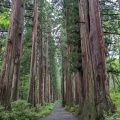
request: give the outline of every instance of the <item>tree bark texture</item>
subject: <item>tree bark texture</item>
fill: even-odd
[[[40,35],[39,48],[39,56],[38,69],[38,103],[42,105],[43,105],[43,101],[44,103],[42,96],[43,98],[43,81],[44,83],[43,78],[43,46],[42,33],[42,28],[40,31]]]
[[[66,104],[66,98],[65,100],[66,96],[66,84],[65,71],[66,67],[65,69],[65,60],[64,55],[62,50],[62,103],[64,107]]]
[[[80,28],[81,40],[82,52],[82,56],[83,76],[83,84],[84,90],[83,88],[84,97],[83,99],[84,103],[83,112],[82,116],[84,120],[98,120],[102,119],[103,115],[103,111],[109,111],[111,108],[112,103],[111,103],[108,90],[108,80],[106,72],[105,58],[104,47],[104,43],[102,31],[100,15],[99,6],[98,0],[80,0],[80,4],[79,2],[80,8],[80,23],[81,23]]]
[[[17,46],[15,50],[16,51],[15,56],[16,56],[15,59],[15,63],[13,77],[12,84],[11,97],[11,101],[13,101],[17,100],[18,94],[18,82],[19,78],[20,66],[20,61],[22,49],[22,34],[23,28],[24,14],[24,7],[25,1],[24,0],[20,0],[23,2],[21,2],[20,15],[19,13],[20,17],[20,23],[18,29],[18,38],[17,39],[18,41],[16,45]]]
[[[11,15],[10,24],[8,32],[8,36],[6,46],[5,52],[3,60],[2,68],[0,78],[0,102],[2,105],[9,106],[11,101],[12,100],[16,100],[17,98],[18,81],[19,77],[20,63],[21,47],[22,37],[23,18],[24,10],[24,0],[13,0],[12,3],[12,11]]]
[[[37,30],[38,16],[38,15],[37,0],[34,0],[34,5],[33,18],[33,22],[32,37],[32,48],[31,59],[30,74],[29,84],[28,99],[29,104],[30,102],[35,108],[36,104],[35,91],[35,85],[36,71],[36,46],[37,34]]]
[[[48,55],[48,38],[46,39],[46,43],[45,50],[46,48],[45,53],[46,51],[45,56],[45,60],[46,58],[45,63],[45,102],[47,102],[48,104],[49,99],[48,101],[49,97],[49,79],[48,66],[48,58],[49,60]]]

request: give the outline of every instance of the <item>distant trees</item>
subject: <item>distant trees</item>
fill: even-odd
[[[9,30],[8,35],[8,40],[6,46],[5,54],[4,57],[3,62],[0,79],[0,102],[2,105],[9,106],[11,102],[12,101],[17,100],[18,92],[19,94],[19,98],[23,99],[27,99],[27,95],[28,93],[28,102],[32,103],[34,107],[37,102],[43,106],[44,102],[48,102],[53,101],[59,97],[58,92],[57,85],[58,87],[57,76],[58,72],[57,67],[55,47],[54,39],[51,34],[52,30],[52,28],[55,24],[52,26],[51,22],[52,10],[52,6],[46,1],[42,1],[37,3],[37,0],[34,1],[34,10],[33,8],[33,4],[31,4],[28,0],[27,3],[23,0],[18,1],[12,1],[12,5],[11,18]],[[20,58],[21,54],[22,40],[23,28],[24,26],[24,33],[23,50],[22,59],[21,59]],[[18,89],[18,85],[20,66],[21,68],[20,78],[19,85],[19,92]],[[40,10],[40,14],[37,10],[37,6],[43,6],[39,8]],[[0,4],[4,8],[6,4],[1,2]],[[26,5],[25,15],[24,13],[24,5]],[[30,54],[31,52],[31,68],[30,65]],[[30,80],[29,85],[28,87],[28,77]],[[29,77],[29,66],[30,68],[30,79]],[[37,37],[39,41],[38,45],[37,43]],[[31,17],[32,16],[32,12],[34,12],[33,17]],[[37,20],[39,20],[39,24],[37,24]],[[2,47],[0,52],[4,50]],[[27,94],[27,91],[29,87],[29,91]],[[32,52],[29,51],[31,51],[31,46],[32,48]],[[50,58],[51,54],[53,56]],[[21,66],[20,65],[20,61],[21,60]],[[39,83],[37,87],[37,82]],[[46,17],[49,15],[49,18]],[[10,7],[10,5],[6,7]],[[46,9],[48,9],[47,11],[46,13]],[[50,24],[49,26],[46,24]],[[37,73],[36,75],[36,71],[37,69]],[[45,7],[45,9],[42,8]],[[55,20],[54,18],[53,21]],[[6,32],[8,31],[3,31]],[[0,64],[1,66],[1,61]],[[38,78],[39,80],[36,79]]]
[[[119,8],[118,3],[111,0],[109,1],[102,1],[104,0],[100,1],[100,5],[101,15],[103,30],[105,43],[105,53],[107,66],[107,70],[109,78],[109,79],[113,80],[113,82],[114,86],[113,87],[110,83],[110,87],[111,87],[115,90],[116,88],[116,90],[120,88],[119,81],[119,74],[120,72],[119,67],[120,59],[115,56],[119,56],[119,37],[120,39],[119,33],[120,35],[119,30],[119,23],[120,15],[118,10]]]
[[[78,112],[82,113],[82,118],[89,120],[97,120],[102,119],[103,115],[103,110],[107,112],[112,109],[113,106],[109,94],[109,81],[107,75],[107,71],[112,78],[116,82],[115,75],[119,74],[119,70],[112,64],[119,60],[113,60],[114,57],[109,56],[111,51],[116,55],[120,56],[117,50],[119,50],[119,37],[114,36],[113,33],[119,35],[119,28],[118,30],[120,16],[114,6],[112,1],[92,0],[77,0],[79,1],[72,0],[68,0],[58,1],[54,0],[50,3],[46,0],[34,0],[33,3],[30,1],[18,0],[16,1],[12,1],[12,8],[10,24],[5,52],[0,79],[0,102],[2,105],[9,106],[12,101],[17,100],[18,92],[20,99],[26,99],[35,107],[37,103],[43,105],[59,98],[61,98],[61,88],[62,90],[62,98],[63,106],[72,106],[75,104],[79,105],[80,111]],[[23,49],[22,47],[23,53],[20,60],[21,50],[22,32],[24,26]],[[0,52],[3,56],[4,47],[0,48]],[[107,70],[106,72],[106,67],[105,58],[107,61]],[[11,6],[6,1],[2,6],[5,4]],[[26,6],[24,15],[24,3]],[[116,21],[113,21],[114,17],[114,13],[115,15]],[[104,45],[103,34],[104,33],[105,43]],[[4,43],[0,41],[0,46],[4,44]],[[101,10],[102,17],[100,17],[100,10]],[[108,10],[108,5],[111,5]],[[19,77],[21,78],[18,84]],[[100,9],[99,11],[99,2],[100,4]],[[101,26],[101,19],[103,21]],[[19,84],[19,91],[17,90]],[[102,30],[102,26],[103,25],[103,33]],[[20,69],[20,75],[18,74]],[[29,85],[27,84],[29,79]],[[0,60],[2,57],[0,55]],[[0,11],[4,9],[0,9]]]

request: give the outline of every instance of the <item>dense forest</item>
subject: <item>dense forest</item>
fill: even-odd
[[[67,111],[71,111],[75,115],[80,116],[80,120],[120,120],[120,41],[120,1],[114,0],[1,0],[0,3],[0,120],[31,120],[47,114],[51,111],[57,102],[60,101],[62,105]]]

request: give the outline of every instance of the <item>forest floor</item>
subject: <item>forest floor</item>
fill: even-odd
[[[64,109],[61,104],[62,103],[58,102],[52,111],[46,116],[42,118],[36,119],[39,120],[80,120],[72,114],[73,113],[68,112],[65,110]]]

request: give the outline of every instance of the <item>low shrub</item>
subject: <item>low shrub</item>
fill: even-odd
[[[50,112],[53,108],[55,106],[56,102],[52,103],[47,103],[42,106],[39,105],[38,104],[36,108],[33,108],[31,104],[24,100],[18,100],[16,101],[11,103],[11,111],[7,111],[4,107],[0,106],[0,120],[32,120],[36,118],[36,117],[40,117],[44,116]]]
[[[0,107],[0,120],[15,120],[13,114],[9,111],[5,110],[5,108],[1,106]]]
[[[79,105],[73,105],[75,106],[70,107],[72,106],[66,106],[65,109],[66,110],[70,112],[71,112],[76,116],[81,114],[80,110]]]
[[[43,106],[37,105],[37,111],[36,116],[41,117],[47,115],[49,112],[50,114],[50,112],[54,107],[56,103],[56,102],[52,103],[45,103]]]
[[[18,100],[14,102],[13,101],[11,105],[12,109],[12,112],[14,116],[15,120],[31,120],[35,115],[35,109],[32,107],[30,103],[26,103],[28,102],[24,100]]]

